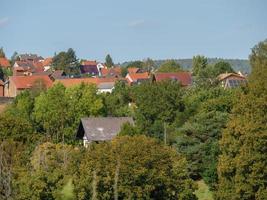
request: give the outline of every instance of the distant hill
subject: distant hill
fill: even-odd
[[[248,60],[242,59],[230,59],[212,58],[208,58],[208,63],[210,64],[214,64],[220,61],[225,61],[231,64],[231,65],[235,71],[240,71],[249,73],[251,70],[251,68]],[[192,64],[192,59],[173,59],[178,63],[186,70],[191,70]],[[166,61],[167,60],[156,60],[154,61],[157,67],[159,67],[162,63]],[[132,61],[128,62],[125,62],[120,65],[122,66],[126,66],[132,62]]]

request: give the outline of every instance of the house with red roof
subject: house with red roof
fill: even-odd
[[[49,77],[48,75],[37,75],[33,76],[10,76],[8,81],[6,85],[5,83],[5,96],[10,97],[15,97],[22,91],[30,89],[34,86],[34,84],[38,82],[38,81],[42,81],[46,87],[46,88],[50,88],[53,84],[53,83]]]
[[[6,68],[11,66],[9,60],[6,58],[0,58],[0,67],[2,67]]]
[[[30,61],[24,60],[22,61],[17,61],[14,63],[13,70],[13,76],[29,76],[35,73],[40,73],[45,71],[44,69],[43,62],[41,61]]]
[[[76,85],[83,84],[81,83],[90,84],[94,84],[97,86],[98,90],[100,93],[105,92],[109,92],[111,93],[114,88],[116,81],[119,81],[124,79],[112,78],[65,78],[63,79],[59,79],[55,80],[54,84],[58,83],[62,83],[65,87],[72,87]]]
[[[133,85],[142,83],[143,82],[147,81],[151,78],[150,77],[148,72],[144,72],[142,73],[128,73],[125,78],[126,78],[127,81],[129,85]]]
[[[43,65],[44,71],[46,71],[50,69],[52,65],[53,59],[52,57],[47,57],[49,58],[45,58],[42,63]]]
[[[100,72],[102,77],[117,77],[115,78],[121,77],[121,67],[114,67],[110,68],[100,68]]]
[[[166,80],[173,80],[178,82],[183,86],[190,86],[192,83],[192,77],[190,72],[174,72],[170,73],[155,73],[152,80],[158,82]]]
[[[131,74],[140,73],[141,71],[141,69],[139,68],[133,67],[131,67],[127,69],[128,73]]]

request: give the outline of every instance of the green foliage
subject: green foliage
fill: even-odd
[[[81,118],[86,117],[103,115],[104,110],[103,112],[104,106],[101,98],[97,93],[97,89],[95,85],[91,84],[80,84],[80,85],[69,88],[66,89],[66,94],[65,92],[67,108],[65,108],[68,117],[67,122],[64,126],[66,136],[67,136],[69,141],[72,141],[74,136],[73,134],[75,133],[79,124]]]
[[[38,124],[40,129],[43,129],[47,136],[51,137],[55,142],[64,141],[71,142],[73,139],[75,131],[78,127],[79,121],[82,117],[96,116],[102,113],[103,104],[101,98],[96,94],[97,90],[95,86],[91,85],[83,84],[66,89],[62,84],[57,84],[53,86],[53,87],[37,96],[35,100],[34,111],[33,115],[35,120]]]
[[[11,59],[11,66],[13,66],[16,60],[17,62],[19,59],[19,55],[16,51],[12,54]]]
[[[29,142],[33,139],[31,138],[34,137],[34,131],[32,126],[30,122],[26,119],[10,115],[6,114],[1,114],[0,117],[0,140],[11,139],[12,139],[15,141],[19,141],[24,143]]]
[[[267,43],[264,41],[253,48],[250,58],[252,67],[252,73],[249,78],[248,89],[244,93],[239,96],[239,100],[234,106],[231,117],[224,132],[220,143],[220,147],[222,154],[219,159],[218,170],[219,179],[218,190],[216,195],[216,199],[242,199],[246,200],[251,199],[266,199],[267,178],[267,170],[266,172],[267,160],[266,148],[267,144],[267,106],[266,102],[267,96]]]
[[[108,68],[111,68],[114,64],[112,59],[110,55],[111,54],[107,54],[106,58],[105,59],[105,63]]]
[[[144,66],[144,62],[140,61],[132,61],[134,62],[129,62],[131,63],[127,64],[126,68],[133,68],[133,67],[142,69]]]
[[[155,62],[150,58],[148,58],[144,60],[144,67],[143,67],[146,71],[150,72],[154,70],[156,66],[155,67]]]
[[[125,123],[122,125],[120,133],[117,135],[122,136],[127,136],[125,135],[132,136],[139,134],[139,132],[137,128],[137,126],[136,128],[133,124],[132,126],[128,121],[127,123]]]
[[[121,75],[122,77],[126,77],[127,73],[128,73],[128,69],[125,67],[121,67]]]
[[[182,69],[181,67],[178,63],[173,60],[168,60],[162,64],[158,69],[157,72],[177,72],[182,71]]]
[[[14,183],[16,190],[16,199],[20,200],[25,199],[34,199],[38,200],[55,199],[73,199],[73,187],[71,179],[74,178],[78,170],[79,162],[81,159],[82,153],[77,147],[76,149],[71,146],[67,145],[59,144],[53,144],[48,142],[39,145],[33,152],[30,161],[30,165],[25,166],[21,166],[21,169],[17,172],[16,177]]]
[[[0,58],[5,58],[5,54],[2,46],[0,49]]]
[[[206,183],[213,189],[214,189],[217,182],[217,174],[216,170],[219,151],[218,140],[220,139],[222,130],[225,126],[228,119],[228,115],[232,108],[234,97],[234,92],[230,91],[226,91],[220,88],[212,88],[209,90],[204,89],[198,90],[193,90],[192,92],[188,92],[184,98],[185,104],[185,110],[183,115],[184,121],[176,120],[176,124],[172,125],[177,127],[176,132],[177,136],[175,145],[178,151],[179,152],[186,156],[189,164],[189,168],[190,176],[195,179],[203,178]]]
[[[14,195],[13,184],[14,177],[16,169],[20,164],[20,162],[19,162],[22,158],[23,157],[22,153],[24,150],[22,145],[18,142],[16,142],[10,139],[6,140],[4,140],[0,139],[0,199],[6,200],[10,199],[14,199],[11,197]]]
[[[62,197],[60,198],[63,200],[73,200],[75,199],[74,190],[74,186],[72,182],[72,179],[70,179],[63,188],[61,192]]]
[[[119,81],[115,83],[115,87],[111,94],[108,93],[103,95],[104,102],[105,106],[106,115],[111,116],[115,116],[119,117],[132,115],[131,114],[131,109],[129,105],[130,101],[131,103],[130,92],[130,88],[126,83]]]
[[[207,62],[207,58],[203,56],[197,55],[198,56],[194,56],[193,59],[192,67],[193,75],[198,76],[201,70],[205,69],[206,68],[208,64]]]
[[[163,138],[163,123],[172,123],[178,114],[184,110],[184,105],[182,99],[182,90],[180,86],[177,82],[171,81],[165,81],[157,83],[146,83],[133,87],[133,100],[136,105],[135,113],[136,123],[137,127],[139,128],[141,133],[154,137]]]
[[[235,73],[235,72],[231,66],[230,63],[223,61],[219,61],[219,62],[215,64],[213,68],[214,68],[214,75],[217,76],[222,73]]]
[[[223,61],[229,63],[235,71],[240,71],[249,73],[251,71],[251,67],[249,61],[246,59],[231,59],[213,58],[208,58],[208,65],[213,65],[221,61]],[[193,60],[193,59],[188,58],[190,59],[175,59],[176,62],[179,63],[183,70],[190,71],[192,70]],[[154,64],[154,69],[156,69],[162,65],[162,63],[166,62],[166,60],[153,60]],[[130,64],[132,62],[125,62],[121,64],[124,67]]]
[[[120,199],[183,199],[192,200],[196,198],[193,192],[195,188],[193,181],[188,178],[185,159],[176,153],[174,149],[159,144],[156,140],[141,136],[125,137],[119,137],[109,143],[104,143],[93,145],[89,148],[80,166],[80,179],[76,181],[79,188],[78,195],[80,199],[90,199],[95,196],[98,199],[112,199],[116,196]]]
[[[2,68],[4,75],[4,81],[8,76],[12,76],[13,74],[13,72],[11,68],[4,68],[3,70]]]
[[[65,52],[63,51],[55,55],[53,58],[52,66],[57,70],[64,70],[65,73],[71,75],[79,74],[79,66],[78,61],[76,57],[75,51],[71,48],[69,48],[67,52]]]
[[[67,123],[67,121],[69,117],[67,111],[67,104],[65,92],[65,87],[61,84],[56,84],[46,92],[42,93],[41,94],[40,96],[36,97],[34,107],[34,113],[33,113],[35,121],[39,124],[40,128],[45,130],[47,137],[50,137],[56,141],[63,141],[64,139],[64,127]]]
[[[201,181],[197,181],[198,189],[199,190],[195,191],[195,194],[199,200],[214,200],[213,195],[213,194],[210,190],[208,186],[207,186],[203,180],[199,180]]]

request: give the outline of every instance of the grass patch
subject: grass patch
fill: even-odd
[[[203,180],[198,181],[196,182],[198,186],[198,190],[195,191],[195,194],[199,200],[214,200],[213,195],[213,194],[209,189],[209,188],[205,183]]]

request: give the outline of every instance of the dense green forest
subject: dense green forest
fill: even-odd
[[[220,61],[223,61],[229,63],[235,71],[239,71],[248,73],[251,71],[251,67],[249,61],[250,60],[242,59],[231,59],[213,58],[208,58],[208,64],[213,65]],[[182,66],[183,69],[186,70],[191,70],[193,65],[193,59],[172,59],[177,63]],[[167,60],[154,60],[155,66],[157,68],[161,66]],[[137,61],[128,61],[130,62],[126,62],[122,63],[122,66],[127,66],[132,63]]]
[[[0,198],[5,200],[14,199],[18,200],[35,199],[49,200],[122,199],[168,199],[191,200],[197,199],[196,195],[197,183],[201,180],[207,184],[217,200],[255,200],[262,200],[267,198],[267,156],[266,151],[267,141],[267,41],[263,41],[254,47],[250,56],[252,71],[246,84],[233,89],[223,89],[216,79],[217,75],[224,70],[234,70],[226,63],[210,65],[206,57],[198,56],[193,58],[192,69],[196,84],[190,87],[183,87],[177,82],[173,80],[158,82],[149,81],[136,86],[129,86],[123,82],[117,82],[112,93],[98,93],[95,85],[83,84],[68,88],[59,83],[48,89],[41,87],[39,82],[32,86],[32,90],[22,92],[0,115]],[[88,116],[130,116],[134,118],[136,125],[124,124],[118,136],[110,142],[94,143],[88,148],[84,148],[75,137],[80,119]],[[170,62],[161,66],[161,70],[180,70],[179,65]]]

